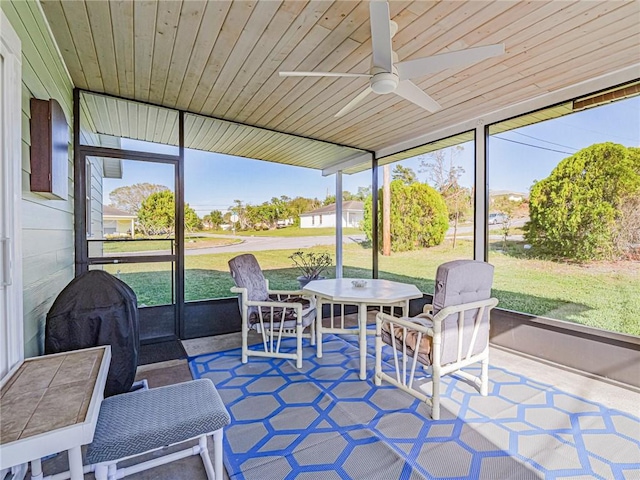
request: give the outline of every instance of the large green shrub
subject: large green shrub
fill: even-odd
[[[150,235],[165,234],[172,235],[175,230],[175,204],[174,193],[168,190],[153,193],[144,199],[137,214],[138,218],[138,225],[143,231],[145,235]],[[197,214],[187,203],[184,209],[184,217],[185,229],[191,231],[202,227],[202,223]]]
[[[391,206],[391,250],[395,252],[406,251],[438,245],[443,242],[448,226],[448,211],[441,194],[426,184],[417,182],[407,185],[400,179],[390,182]],[[363,226],[368,239],[372,239],[372,199],[370,195],[365,202]],[[379,196],[379,238],[382,238],[382,215],[383,193],[380,189]]]
[[[530,220],[525,227],[525,238],[541,253],[557,257],[583,261],[602,258],[609,258],[619,255],[614,238],[619,227],[622,205],[640,194],[640,149],[607,142],[590,146],[561,161],[547,178],[534,184],[530,194]]]

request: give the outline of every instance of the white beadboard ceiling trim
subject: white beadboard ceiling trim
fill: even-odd
[[[486,124],[552,105],[592,91],[639,78],[640,2],[630,0],[558,1],[422,0],[389,2],[390,16],[400,27],[391,42],[400,62],[428,56],[499,43],[505,44],[505,54],[465,67],[451,68],[416,79],[415,83],[442,105],[442,109],[432,114],[394,95],[369,95],[356,109],[337,119],[333,116],[366,86],[365,78],[280,78],[278,71],[305,70],[360,73],[368,72],[372,58],[368,1],[228,1],[180,0],[157,2],[138,2],[71,0],[41,0],[41,4],[75,87],[186,112],[212,119],[193,121],[200,139],[192,139],[193,147],[329,171],[358,152],[375,152],[377,159]],[[160,109],[146,113],[144,126],[140,119],[140,107],[94,114],[103,120],[93,119],[108,134],[119,129],[122,136],[153,138],[175,144],[175,113]],[[349,174],[361,167],[349,165],[344,171]],[[158,122],[151,133],[148,122]]]

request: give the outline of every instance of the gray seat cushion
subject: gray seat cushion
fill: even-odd
[[[243,254],[233,258],[228,262],[231,274],[237,287],[247,288],[248,300],[253,301],[264,301],[269,300],[269,296],[266,285],[266,280],[258,263],[254,255],[250,254]]]
[[[93,442],[87,448],[86,461],[91,464],[112,461],[183,441],[215,431],[229,424],[230,417],[221,399],[212,382],[208,378],[136,392],[122,394],[105,399],[102,403]]]
[[[276,299],[268,299],[271,301],[291,303],[302,303],[302,323],[303,327],[309,326],[315,319],[315,308],[308,299],[301,297],[291,297],[289,298],[280,300]],[[273,308],[273,316],[271,307],[261,306],[263,321],[266,323],[270,322],[273,318],[274,328],[278,328],[283,316],[283,312],[285,309],[278,307]],[[295,328],[296,322],[296,310],[288,307],[284,313],[284,324],[283,328],[288,329]],[[257,307],[250,307],[249,312],[249,323],[252,327],[260,321]]]
[[[233,258],[228,262],[231,274],[237,287],[246,288],[249,301],[279,301],[291,303],[302,303],[303,309],[303,315],[302,322],[304,328],[308,326],[315,320],[315,309],[308,300],[301,297],[296,297],[280,300],[270,297],[266,285],[266,280],[254,254],[243,254]],[[274,308],[272,318],[272,308],[261,306],[263,321],[269,324],[273,319],[273,328],[279,328],[283,315],[283,308]],[[292,307],[284,312],[284,329],[295,329],[296,321],[296,312]],[[248,324],[252,327],[259,323],[259,311],[257,306],[249,306],[248,311]]]
[[[472,260],[457,260],[442,264],[438,268],[435,281],[435,289],[433,301],[433,314],[436,315],[439,311],[448,306],[457,305],[474,302],[491,298],[491,290],[493,278],[494,267],[488,263]],[[458,314],[453,314],[445,318],[443,328],[441,364],[444,365],[457,360],[458,327],[457,322]],[[488,343],[489,329],[489,312],[485,310],[478,333],[473,354],[481,353]],[[463,353],[466,354],[471,340],[477,310],[470,310],[465,312],[463,334]]]

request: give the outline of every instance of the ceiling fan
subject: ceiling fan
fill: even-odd
[[[279,71],[281,77],[301,77],[305,76],[318,77],[362,77],[369,78],[369,85],[338,112],[334,117],[341,117],[352,110],[371,93],[383,94],[394,93],[430,112],[435,112],[443,107],[415,84],[410,79],[441,71],[453,67],[469,65],[504,53],[504,44],[497,44],[460,50],[397,63],[397,55],[392,49],[392,39],[398,29],[398,25],[390,19],[389,6],[386,1],[370,0],[370,20],[372,43],[372,66],[369,74],[351,73],[305,71]]]

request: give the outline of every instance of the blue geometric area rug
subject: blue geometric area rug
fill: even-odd
[[[359,357],[356,337],[326,335],[323,342],[323,359],[316,358],[315,347],[305,345],[303,368],[299,371],[291,361],[253,357],[243,366],[239,349],[193,357],[189,363],[194,378],[210,378],[215,384],[231,415],[231,425],[225,429],[224,462],[231,479],[279,480],[284,479],[492,479],[640,479],[640,419],[583,399],[496,367],[490,367],[489,397],[483,397],[463,379],[448,377],[444,382],[440,421],[431,421],[429,407],[387,383],[378,388],[373,384],[374,338],[369,338],[368,381],[358,380]],[[383,368],[392,369],[388,347]],[[286,339],[284,346],[294,348],[294,339]]]

